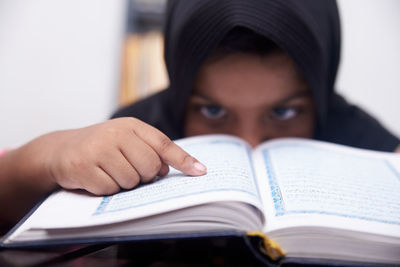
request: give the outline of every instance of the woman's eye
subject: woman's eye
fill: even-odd
[[[211,105],[209,106],[204,106],[200,107],[200,111],[206,118],[213,119],[217,119],[221,118],[226,115],[227,111],[223,108],[218,106]]]
[[[280,120],[288,120],[298,115],[299,111],[297,108],[289,107],[277,107],[272,110],[272,116],[277,119]]]

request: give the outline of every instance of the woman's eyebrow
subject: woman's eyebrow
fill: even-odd
[[[201,100],[203,100],[209,102],[213,104],[215,104],[218,102],[209,97],[201,94],[199,93],[193,93],[192,97],[201,98]]]
[[[283,100],[278,101],[276,105],[283,105],[295,99],[305,97],[309,97],[311,94],[312,93],[308,90],[303,90],[287,97],[282,99]],[[194,92],[191,97],[198,98],[196,99],[201,99],[202,101],[206,101],[210,103],[211,104],[218,104],[218,101],[215,100],[208,96],[204,95],[200,93]]]
[[[299,98],[308,97],[312,94],[311,93],[309,90],[305,90],[294,94],[283,99],[278,102],[277,105],[283,105],[293,100]]]

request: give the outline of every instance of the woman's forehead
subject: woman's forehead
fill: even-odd
[[[275,103],[308,90],[308,87],[305,81],[298,72],[294,64],[289,57],[282,53],[277,54],[262,58],[256,55],[240,54],[230,55],[220,60],[205,64],[198,73],[195,83],[194,95],[202,96],[217,102],[223,101],[227,103],[242,102],[246,103],[251,102],[255,104],[260,101],[265,102],[271,102]]]

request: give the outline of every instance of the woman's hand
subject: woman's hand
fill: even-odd
[[[96,195],[106,195],[115,193],[122,189],[132,189],[140,183],[148,182],[158,175],[163,176],[169,172],[169,165],[187,174],[195,176],[206,174],[206,167],[175,144],[165,135],[153,127],[137,119],[131,118],[119,118],[84,128],[54,132],[38,137],[20,148],[8,151],[0,159],[0,222],[14,222],[29,210],[33,205],[47,194],[59,186],[69,189],[83,189]]]
[[[153,127],[135,118],[119,118],[84,128],[73,130],[55,132],[42,136],[27,145],[36,150],[35,154],[41,154],[43,160],[46,176],[62,187],[69,189],[84,189],[96,195],[104,195],[116,193],[121,189],[132,189],[140,183],[147,183],[157,176],[163,176],[168,173],[170,165],[186,174],[195,176],[205,174],[206,170],[204,166],[174,143],[165,135]]]

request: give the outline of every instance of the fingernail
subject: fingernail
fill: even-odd
[[[193,165],[194,168],[198,171],[202,173],[205,173],[207,169],[206,166],[199,162],[195,162]]]

